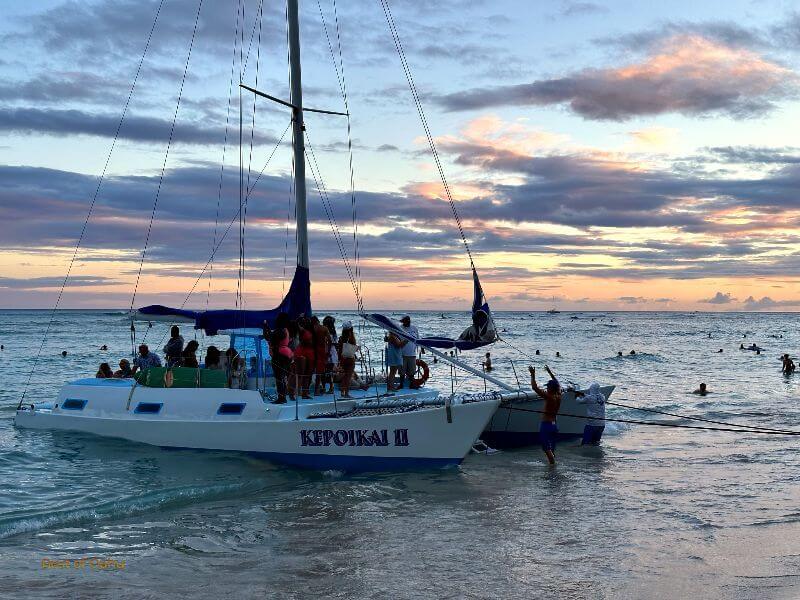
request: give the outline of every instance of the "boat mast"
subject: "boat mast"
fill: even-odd
[[[290,77],[290,101],[293,106],[293,124],[294,178],[296,210],[297,240],[297,266],[309,268],[305,166],[304,130],[301,71],[298,6],[298,0],[287,0],[288,41],[289,47]]]

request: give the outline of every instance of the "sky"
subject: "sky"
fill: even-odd
[[[389,5],[485,293],[494,309],[790,311],[800,309],[800,151],[795,124],[800,121],[800,16],[792,2],[759,0],[645,2],[557,0],[389,0]],[[296,257],[290,119],[286,108],[239,90],[239,82],[288,100],[285,2],[268,0],[4,0],[0,30],[0,302],[4,308],[118,308],[158,304],[234,308],[239,290],[247,308],[269,308],[278,304],[290,281]],[[471,296],[470,266],[379,0],[300,0],[304,106],[351,113],[352,187],[347,118],[306,112],[312,301],[318,308],[352,309],[356,302],[341,253],[357,272],[367,309],[468,310]],[[240,172],[247,195],[243,242],[239,228]],[[245,277],[239,289],[239,256],[243,247]]]

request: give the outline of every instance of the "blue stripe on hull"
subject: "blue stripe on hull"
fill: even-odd
[[[364,472],[435,469],[454,466],[461,463],[462,459],[448,458],[379,457],[361,456],[346,456],[291,453],[251,453],[256,456],[273,462],[301,468],[321,471],[332,470],[351,472]]]
[[[492,448],[500,449],[517,448],[529,446],[535,446],[540,444],[538,432],[502,431],[490,431],[486,430],[481,434],[480,438]],[[557,435],[557,442],[570,440],[581,439],[583,433],[577,434],[559,433]]]
[[[352,473],[366,472],[439,469],[459,465],[463,459],[449,458],[391,457],[355,456],[267,452],[242,452],[245,454],[279,464],[305,469],[321,471],[334,470]],[[164,450],[188,450],[204,452],[238,452],[236,451],[166,446],[160,446]]]

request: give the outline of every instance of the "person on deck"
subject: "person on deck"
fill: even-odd
[[[184,346],[184,341],[177,325],[172,325],[170,332],[170,339],[164,347],[163,351],[165,355],[166,365],[169,368],[177,366],[181,366],[181,356]]]
[[[312,325],[310,319],[303,317],[298,320],[299,336],[299,344],[294,352],[296,370],[299,389],[302,398],[307,399],[311,398],[309,389],[314,368],[316,355],[315,351]]]
[[[96,378],[113,378],[114,376],[108,363],[105,362],[100,364],[99,369],[96,375]]]
[[[405,345],[405,342],[395,334],[388,332],[384,338],[386,345],[386,365],[388,369],[387,382],[387,392],[391,392],[397,389],[394,384],[396,375],[403,368],[403,360],[402,349]]]
[[[230,363],[231,367],[229,370],[229,378],[230,382],[229,387],[232,389],[245,389],[247,385],[247,371],[244,359],[236,353],[232,358]]]
[[[328,330],[331,342],[329,346],[328,355],[325,370],[325,375],[323,383],[327,385],[327,389],[323,389],[324,394],[334,394],[334,371],[338,365],[339,361],[336,342],[338,338],[335,327],[335,317],[328,315],[323,319],[322,323]]]
[[[195,340],[189,340],[181,354],[181,366],[191,368],[198,368],[199,366],[196,354],[200,344]]]
[[[352,322],[347,321],[343,323],[342,334],[338,342],[337,350],[340,360],[340,364],[342,373],[342,377],[340,385],[341,397],[346,398],[350,398],[350,385],[355,369],[356,357],[359,347],[357,343],[353,328]]]
[[[139,352],[138,356],[134,358],[133,365],[132,374],[135,374],[139,370],[143,371],[148,369],[162,366],[159,356],[154,353],[150,353],[147,345],[142,343],[139,347]]]
[[[330,347],[333,341],[327,327],[322,324],[317,316],[313,316],[311,320],[314,348],[315,352],[314,367],[315,380],[314,385],[314,396],[325,394],[325,380],[326,368],[328,361]]]
[[[222,370],[223,368],[220,360],[221,354],[218,348],[212,345],[207,348],[206,355],[204,361],[204,368],[212,370]]]
[[[287,384],[287,379],[290,373],[293,359],[293,353],[289,346],[289,336],[288,325],[290,320],[287,313],[282,312],[277,315],[274,328],[270,331],[269,346],[272,368],[276,382],[277,399],[273,403],[280,404],[286,403],[286,397],[288,389]]]
[[[414,379],[416,370],[416,362],[417,346],[414,341],[408,340],[401,349],[403,360],[400,378],[400,388],[405,387],[405,381],[408,380],[408,387],[410,388]],[[418,330],[416,326],[411,325],[411,319],[409,315],[404,315],[400,320],[404,332],[415,339],[419,336]]]
[[[535,367],[529,366],[531,378],[531,387],[538,396],[544,400],[544,405],[542,412],[539,434],[541,445],[550,465],[555,465],[555,456],[556,438],[558,433],[557,422],[557,415],[560,409],[561,399],[561,389],[558,381],[549,367],[545,367],[551,378],[546,385],[546,390],[541,390],[536,381]]]
[[[586,405],[586,415],[590,418],[585,426],[581,445],[598,445],[601,439],[605,423],[605,415],[606,397],[602,394],[599,384],[593,382],[586,393],[576,391],[575,398],[578,403]]]
[[[119,369],[113,373],[113,378],[128,378],[132,377],[132,371],[130,363],[127,359],[121,359],[119,363]]]

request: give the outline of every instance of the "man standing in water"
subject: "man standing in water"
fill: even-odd
[[[555,466],[555,457],[554,453],[558,431],[556,420],[561,405],[561,389],[558,381],[548,366],[545,367],[551,378],[546,385],[546,389],[542,390],[537,384],[536,379],[535,367],[529,366],[531,377],[531,386],[538,396],[544,400],[539,433],[540,442],[550,464]]]

